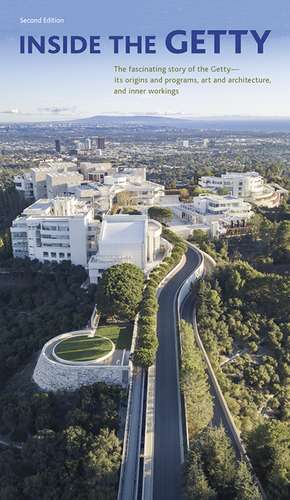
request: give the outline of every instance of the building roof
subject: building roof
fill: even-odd
[[[134,216],[129,220],[127,216],[113,216],[108,219],[103,221],[103,224],[100,241],[100,244],[111,244],[118,241],[118,244],[139,244],[144,242],[145,238],[145,229],[146,221],[145,217],[141,217],[139,220],[133,219]],[[115,220],[112,219],[115,217]]]
[[[32,211],[38,212],[42,212],[48,210],[51,206],[52,203],[51,200],[47,199],[40,199],[38,200],[29,206],[25,209],[24,209],[23,213],[29,213]]]
[[[62,196],[49,199],[40,199],[35,202],[24,210],[22,214],[25,216],[40,217],[59,217],[82,216],[88,214],[89,212],[93,213],[93,209],[84,202],[79,200],[72,196]]]
[[[249,171],[245,172],[227,172],[221,175],[223,176],[240,177],[260,177],[260,175],[258,172],[254,171]]]

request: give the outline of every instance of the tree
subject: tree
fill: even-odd
[[[207,232],[200,229],[193,230],[191,239],[189,240],[192,241],[198,244],[200,244],[209,240],[208,234]]]
[[[191,195],[194,197],[206,192],[206,190],[197,185],[195,187],[194,185],[192,189],[191,190]]]
[[[285,220],[279,223],[277,228],[274,242],[272,250],[272,255],[275,263],[286,264],[290,262],[290,221]]]
[[[235,269],[230,273],[228,283],[227,281],[227,286],[230,291],[232,291],[228,293],[232,295],[238,294],[239,290],[243,287],[244,283],[244,281],[241,276],[239,272]]]
[[[189,198],[189,190],[185,188],[181,188],[183,189],[180,189],[179,194],[180,192],[180,200],[188,200]]]
[[[282,247],[286,247],[290,245],[290,221],[282,221],[278,226],[276,233],[276,243],[277,245]]]
[[[84,498],[104,498],[111,499],[115,498],[120,460],[120,442],[113,432],[110,432],[106,429],[102,429],[99,435],[95,438],[80,427],[68,427],[62,432],[57,434],[52,431],[42,431],[28,441],[23,450],[23,458],[25,466],[24,494],[30,499],[39,497],[39,491],[41,491],[41,498],[47,499],[56,498],[75,498],[80,500]]]
[[[11,233],[10,235],[10,229],[6,229],[1,235],[0,233],[0,261],[5,260],[6,260],[12,256]]]
[[[242,461],[239,465],[237,469],[234,481],[235,499],[238,500],[263,500],[261,495],[258,487],[255,483],[252,475],[246,463]]]
[[[193,442],[192,447],[187,456],[184,475],[185,479],[185,495],[188,500],[209,500],[213,499],[228,500],[262,500],[259,490],[249,469],[245,462],[238,462],[230,442],[223,428],[207,428],[200,433]]]
[[[16,259],[5,261],[6,279],[1,278],[0,297],[0,362],[1,366],[0,375],[0,384],[2,383],[28,360],[34,352],[40,349],[47,340],[55,336],[57,332],[61,333],[82,328],[87,322],[92,312],[95,302],[95,286],[90,286],[87,291],[80,287],[86,278],[86,271],[80,266],[74,266],[69,263],[55,264],[43,264],[22,259]]]
[[[217,189],[217,194],[221,196],[224,196],[229,194],[230,192],[230,190],[229,189],[224,187],[221,187]]]
[[[124,320],[133,320],[137,312],[141,302],[144,283],[144,275],[141,269],[135,265],[127,263],[116,265],[111,267],[104,272],[99,284],[97,291],[97,306],[103,316],[110,316]]]
[[[126,191],[122,191],[116,195],[116,199],[117,205],[128,207],[126,206],[136,205],[136,194],[135,196],[134,192]]]
[[[233,449],[227,436],[223,428],[206,428],[199,436],[198,440],[193,443],[193,451],[197,452],[201,458],[203,469],[211,487],[215,489],[219,495],[224,500],[232,500],[233,496],[233,488],[236,465],[236,461]]]
[[[115,436],[119,425],[119,412],[122,393],[121,388],[98,383],[91,386],[84,386],[76,391],[67,393],[32,393],[28,392],[19,394],[5,394],[4,405],[10,400],[15,402],[15,414],[25,407],[29,409],[32,419],[21,424],[24,429],[25,423],[28,427],[23,445],[20,449],[11,448],[0,451],[0,500],[16,500],[41,498],[45,500],[72,498],[79,500],[94,498],[112,500],[116,498],[121,454],[120,440]],[[46,410],[46,422],[42,417]],[[38,430],[39,424],[46,427]],[[23,419],[21,413],[19,420]],[[2,404],[0,410],[3,411]]]
[[[187,500],[214,500],[217,498],[217,494],[215,490],[209,486],[208,481],[200,463],[199,464],[199,459],[197,454],[193,452],[189,452],[186,463],[185,470],[185,496]]]
[[[265,325],[266,341],[269,345],[271,347],[274,349],[280,349],[281,347],[281,343],[283,339],[283,334],[280,328],[275,321],[274,321],[270,319]]]
[[[195,341],[192,326],[184,321],[181,321],[180,327],[181,341],[181,359],[180,382],[182,391],[184,395],[187,412],[187,418],[189,437],[192,440],[196,435],[199,432],[207,426],[213,417],[213,404],[209,389],[208,381],[202,356],[200,351],[197,347]]]
[[[154,219],[162,223],[167,223],[172,220],[173,216],[173,213],[171,209],[154,206],[148,209],[148,213],[150,218]]]
[[[288,422],[281,422],[273,420],[268,420],[258,426],[246,436],[247,444],[247,448],[254,467],[261,481],[264,485],[269,498],[273,499],[285,500],[289,498],[290,474],[290,454],[289,450],[290,432]]]

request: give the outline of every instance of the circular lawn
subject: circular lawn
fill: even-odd
[[[86,336],[77,336],[68,338],[61,341],[55,346],[55,354],[60,358],[67,361],[78,362],[93,361],[105,357],[111,353],[115,345],[109,339],[102,337],[91,337],[84,335]]]

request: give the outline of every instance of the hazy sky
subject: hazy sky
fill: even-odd
[[[177,114],[198,116],[243,115],[276,116],[290,116],[290,100],[289,96],[290,80],[290,4],[289,0],[167,0],[147,0],[142,3],[135,0],[107,0],[103,2],[96,0],[0,0],[0,50],[1,66],[0,89],[0,121],[26,121],[60,119],[106,113],[144,113]],[[201,85],[182,88],[179,96],[113,96],[113,68],[115,64],[128,66],[157,65],[199,65],[232,66],[241,70],[233,76],[258,76],[271,78],[271,85],[255,86],[244,84],[236,85]],[[69,35],[100,35],[105,39],[111,34],[148,34],[157,36],[160,49],[156,55],[113,55],[111,47],[104,43],[102,54],[86,55],[19,55],[19,36],[24,34]],[[164,35],[174,29],[184,29],[189,32],[193,29],[254,29],[261,33],[266,29],[272,30],[263,55],[257,55],[251,40],[242,55],[234,55],[231,43],[225,46],[221,55],[169,55],[163,48]],[[20,17],[31,17],[36,18],[41,16],[65,18],[65,24],[20,24]]]

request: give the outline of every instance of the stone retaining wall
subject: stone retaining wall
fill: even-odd
[[[78,389],[81,385],[90,385],[99,382],[104,382],[108,384],[127,386],[128,380],[128,376],[129,366],[95,366],[65,365],[48,359],[43,352],[41,352],[33,374],[33,379],[40,388],[47,391],[70,390],[70,391]]]
[[[67,362],[63,362],[53,359],[53,347],[58,341],[72,337],[91,333],[90,330],[80,330],[82,331],[71,332],[57,336],[47,342],[43,347],[34,370],[33,377],[34,382],[43,390],[49,391],[68,390],[70,391],[78,389],[81,385],[90,385],[99,382],[127,387],[129,382],[129,374],[130,367],[127,365],[106,365],[95,362],[79,363]]]

